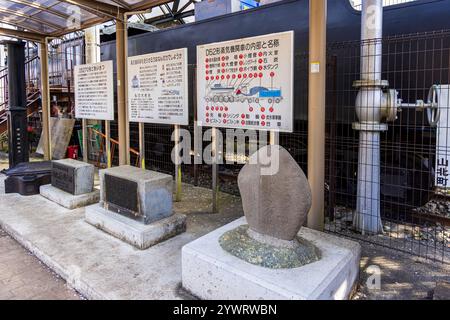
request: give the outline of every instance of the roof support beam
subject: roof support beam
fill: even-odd
[[[113,1],[115,3],[128,10],[131,10],[132,9],[130,5],[124,1],[122,0],[110,0]]]
[[[17,30],[12,29],[2,28],[0,26],[0,35],[11,37],[38,42],[44,42],[46,35],[44,34],[35,33]]]
[[[140,3],[137,4],[132,7],[133,11],[150,9],[151,8],[155,7],[168,3],[172,2],[174,0],[145,0]]]
[[[47,36],[48,35],[41,32],[42,31],[33,28],[23,23],[25,21],[20,21],[18,22],[11,20],[7,18],[0,17],[0,19],[2,18],[4,19],[2,23],[5,24],[13,26],[21,29],[25,29],[29,32],[37,34],[41,34],[45,36]],[[8,28],[7,30],[9,30]]]
[[[37,18],[31,15],[26,14],[22,12],[12,10],[3,8],[0,8],[0,12],[6,13],[12,15],[31,20],[41,24],[46,25],[51,28],[57,30],[61,28],[61,26],[54,24],[50,22],[46,21],[42,19]]]
[[[78,6],[86,10],[95,14],[109,17],[115,19],[120,19],[120,15],[126,12],[126,10],[118,6],[109,5],[109,4],[101,2],[90,0],[59,0],[67,3]]]
[[[71,17],[70,16],[66,14],[53,9],[49,7],[43,5],[37,2],[31,2],[23,0],[10,0],[8,1],[12,2],[26,6],[41,10],[60,17],[61,18],[65,19],[69,19]]]

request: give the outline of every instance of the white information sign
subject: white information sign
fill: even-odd
[[[130,122],[154,123],[180,125],[189,125],[188,104],[188,81],[187,48],[173,50],[143,55],[128,58],[128,104],[129,118]]]
[[[81,65],[75,66],[74,72],[75,86],[75,117],[83,119],[104,120],[114,120],[114,98],[113,75],[113,61],[106,61],[98,63]]]
[[[438,97],[440,113],[440,119],[438,123],[437,135],[436,158],[436,186],[442,188],[450,188],[450,85],[441,85],[439,88],[439,95]]]
[[[294,35],[292,31],[254,37],[197,46],[197,113],[199,123],[204,126],[278,131],[283,132],[293,132],[293,83]]]

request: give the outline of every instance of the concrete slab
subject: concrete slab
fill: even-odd
[[[107,233],[134,246],[139,249],[144,250],[150,247],[186,231],[186,216],[182,214],[175,214],[169,217],[152,223],[148,225],[135,221],[131,219],[107,210],[99,204],[96,204],[85,208],[85,218],[86,222]]]
[[[304,228],[300,231],[299,235],[319,248],[321,252],[321,260],[299,268],[275,270],[250,264],[226,252],[221,248],[218,240],[224,233],[246,223],[245,218],[241,218],[216,230],[197,240],[184,246],[182,250],[182,281],[183,287],[194,295],[202,299],[235,300],[287,300],[339,300],[348,298],[359,275],[360,246],[358,243],[331,235]]]
[[[78,195],[73,195],[50,185],[44,185],[40,187],[40,195],[68,209],[74,209],[83,207],[94,204],[99,202],[100,196],[100,190],[95,190],[89,193]]]
[[[183,201],[174,203],[175,213],[187,213],[187,232],[143,251],[135,248],[95,228],[84,221],[84,209],[68,210],[40,196],[23,197],[17,194],[0,195],[0,227],[65,280],[68,284],[88,299],[153,299],[157,300],[172,299],[193,299],[181,289],[181,248],[187,243],[224,224],[234,220],[243,212],[238,198],[220,192],[219,203],[226,203],[219,214],[209,214],[210,208],[211,190],[184,185],[183,190],[184,194]]]

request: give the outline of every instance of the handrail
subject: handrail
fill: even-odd
[[[97,134],[103,138],[106,139],[106,135],[103,133],[93,128],[87,128]],[[140,153],[134,149],[132,148],[130,148],[130,152],[138,156],[140,155]],[[109,140],[116,145],[119,145],[119,142],[116,140],[112,138]]]
[[[37,56],[33,56],[35,57],[29,59],[25,61],[25,65],[26,65],[34,61],[35,60],[40,60],[40,58],[37,54]],[[0,72],[2,72],[8,69],[8,66],[4,66],[1,70],[0,68]]]

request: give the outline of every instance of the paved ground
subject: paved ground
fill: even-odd
[[[363,243],[361,243],[363,248],[361,263],[361,278],[354,299],[431,299],[437,282],[442,281],[450,281],[450,266],[421,260],[411,255],[400,253],[396,251]],[[39,260],[24,249],[0,229],[0,300],[5,299],[78,299],[82,298],[75,292],[67,287],[64,281],[42,264]],[[184,213],[192,213],[191,220],[196,222],[192,232],[202,234],[206,226],[216,228],[228,222],[230,218],[226,216],[222,219],[214,215],[205,214],[208,210],[209,197],[199,194],[185,194],[185,199],[195,199],[195,201],[186,201],[182,203],[176,204],[177,210]],[[380,275],[380,289],[370,289],[367,285],[367,280],[377,274],[379,269]],[[231,206],[229,202],[220,204],[226,207],[238,215],[241,209],[238,203],[233,203]],[[6,166],[5,160],[0,158],[0,168]]]
[[[39,260],[28,252],[16,242],[8,236],[0,228],[0,300],[20,299],[58,300],[76,300],[81,298],[76,292],[70,289],[65,285],[65,281],[60,278],[43,265]]]
[[[390,249],[361,242],[362,248],[360,282],[358,290],[354,298],[361,300],[427,300],[433,298],[434,290],[437,283],[443,281],[450,282],[450,265],[440,263],[436,263]],[[373,279],[375,274],[380,274],[380,289],[369,289],[367,282],[368,278]],[[371,285],[375,281],[369,281]]]

